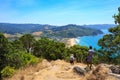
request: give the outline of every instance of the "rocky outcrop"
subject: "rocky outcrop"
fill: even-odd
[[[110,68],[112,72],[112,73],[119,74],[120,74],[120,66],[111,66]]]
[[[108,74],[117,78],[117,80],[120,80],[120,66],[117,66],[113,65],[108,68],[111,70],[111,73]]]
[[[97,65],[95,69],[90,72],[92,73],[89,73],[86,79],[87,80],[116,80],[116,78],[112,76],[111,77],[108,73],[110,72],[109,68],[105,68],[107,67],[103,65],[98,65],[98,67]]]
[[[73,69],[75,73],[76,72],[78,75],[83,75],[84,77],[86,72],[85,69],[83,69],[77,66],[76,65]]]
[[[71,63],[66,62],[63,60],[50,61],[50,62],[46,60],[43,60],[36,65],[27,67],[23,69],[17,71],[15,75],[9,78],[4,79],[7,80],[120,80],[119,76],[117,74],[117,78],[116,75],[110,74],[111,73],[112,73],[109,68],[110,67],[109,65],[105,65],[101,64],[97,66],[96,66],[91,70],[89,71],[85,70],[86,65],[82,63],[76,63],[73,65],[69,64]]]

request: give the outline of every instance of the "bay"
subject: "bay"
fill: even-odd
[[[100,49],[100,46],[98,46],[98,40],[104,36],[104,35],[109,33],[107,29],[102,29],[100,30],[104,33],[103,34],[99,34],[94,36],[85,36],[76,38],[76,44],[78,44],[82,46],[87,46],[87,47],[91,46],[96,49],[98,49],[96,50]]]

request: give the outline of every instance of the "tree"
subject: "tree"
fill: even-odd
[[[119,24],[120,26],[120,6],[118,9],[118,14],[116,16],[116,13],[113,17],[115,20],[115,24]]]
[[[113,60],[113,58],[118,58],[116,57],[120,56],[120,6],[118,9],[118,12],[119,10],[118,14],[113,16],[114,20],[115,18],[115,23],[118,24],[117,26],[109,29],[110,34],[107,34],[102,37],[104,38],[102,38],[98,41],[98,45],[101,46],[101,52],[103,52],[104,56],[106,56],[108,62],[112,62]]]
[[[26,34],[19,38],[19,39],[22,43],[27,52],[31,52],[32,46],[35,40],[34,36],[33,36],[30,34]]]
[[[56,42],[53,40],[51,40],[47,38],[41,38],[41,39],[35,42],[34,45],[34,49],[33,53],[35,56],[45,58],[49,60],[63,59],[65,58],[65,44],[64,43]]]
[[[8,38],[4,38],[6,37],[1,33],[0,34],[0,73],[1,71],[5,66],[6,64],[6,56],[9,52],[9,43],[7,39]],[[0,79],[1,77],[1,72],[0,74]]]
[[[37,59],[34,55],[27,53],[23,47],[24,46],[22,42],[22,41],[16,40],[14,41],[9,42],[7,38],[5,38],[5,37],[1,32],[0,35],[0,80],[2,80],[2,77],[6,77],[3,75],[12,75],[11,71],[9,74],[9,70],[10,70],[10,72],[12,67],[16,69],[17,68],[19,68],[27,65],[36,64],[38,61],[38,57]],[[25,41],[23,40],[27,40],[26,37],[27,38],[31,40],[32,38],[28,36],[27,37],[25,36],[25,39],[23,37],[21,40]],[[29,47],[30,46],[33,44],[29,43]],[[9,67],[7,70],[6,67]]]
[[[16,50],[25,51],[24,44],[21,44],[23,43],[19,40],[15,40],[11,42],[11,44],[15,51]]]

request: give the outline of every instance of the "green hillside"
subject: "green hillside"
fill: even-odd
[[[50,37],[57,37],[64,38],[62,37],[66,38],[70,38],[82,36],[86,36],[93,35],[102,34],[102,31],[90,28],[89,28],[82,26],[70,24],[70,25],[63,26],[50,29],[51,30],[45,30],[44,32],[45,36]]]

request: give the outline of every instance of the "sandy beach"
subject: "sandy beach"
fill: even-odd
[[[68,39],[68,42],[69,46],[74,46],[76,43],[76,39],[75,38],[72,38]]]
[[[64,38],[61,42],[65,43],[66,45],[66,47],[70,47],[75,45],[76,43],[76,38]]]

